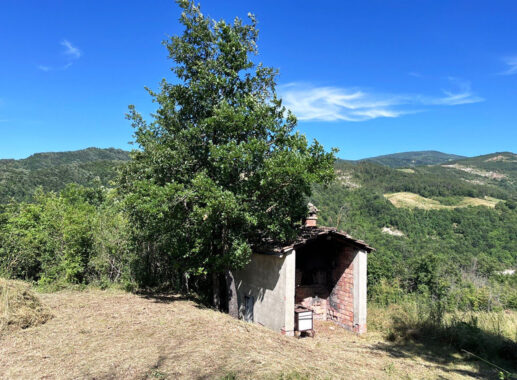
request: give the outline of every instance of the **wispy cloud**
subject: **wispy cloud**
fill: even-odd
[[[502,75],[512,75],[517,74],[517,56],[512,56],[514,57],[507,57],[503,59],[503,62],[507,65],[507,69],[499,74]]]
[[[80,58],[82,54],[81,51],[70,42],[67,40],[65,39],[61,41],[61,45],[65,47],[66,51],[63,53],[76,59]]]
[[[448,105],[450,106],[466,104],[477,103],[485,100],[481,97],[475,95],[471,89],[471,85],[470,82],[461,80],[461,79],[453,77],[448,77],[449,81],[453,83],[457,89],[455,92],[447,90],[441,90],[445,96],[437,98],[430,98],[426,101],[428,105]],[[425,102],[422,103],[426,104]]]
[[[347,89],[335,87],[314,87],[309,85],[297,83],[292,83],[280,87],[280,93],[287,108],[294,112],[297,116],[299,120],[309,120],[332,121],[338,120],[349,121],[359,121],[382,117],[397,117],[403,112],[392,108],[401,102],[396,96],[377,96],[358,89]]]
[[[461,81],[456,78],[449,78],[457,91],[443,90],[443,96],[427,96],[419,94],[385,94],[354,88],[344,88],[327,86],[319,87],[301,83],[291,83],[279,87],[279,92],[285,105],[301,120],[324,121],[364,121],[379,118],[394,118],[409,114],[420,112],[424,106],[450,106],[480,102],[484,99],[474,94],[468,82]]]
[[[422,78],[424,76],[421,73],[417,72],[409,72],[408,75],[414,77],[418,78]]]
[[[75,46],[68,40],[64,39],[59,43],[66,49],[61,53],[67,57],[67,61],[65,64],[55,65],[49,66],[51,65],[38,65],[37,68],[42,71],[46,72],[53,71],[61,71],[66,70],[73,65],[73,63],[81,57],[82,53],[80,49]]]

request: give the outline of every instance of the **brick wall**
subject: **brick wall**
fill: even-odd
[[[353,262],[357,254],[356,248],[342,246],[325,246],[321,243],[309,251],[310,259],[308,266],[305,260],[305,268],[297,268],[295,278],[296,289],[295,294],[295,304],[301,304],[314,312],[314,319],[321,320],[331,320],[351,331],[362,332],[365,326],[354,326],[354,267]],[[331,255],[332,259],[325,265],[327,269],[323,268],[321,262],[317,262],[319,250],[325,255]],[[315,283],[306,285],[301,283],[304,273],[311,275]]]
[[[353,263],[356,252],[353,248],[348,247],[344,247],[341,252],[337,256],[335,268],[333,269],[332,274],[335,285],[330,294],[327,304],[327,319],[332,320],[350,330],[354,331],[354,317],[353,312],[354,308],[353,289],[354,284]]]

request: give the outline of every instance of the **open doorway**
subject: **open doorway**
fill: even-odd
[[[314,320],[338,320],[340,315],[348,309],[353,312],[353,303],[349,302],[352,296],[352,288],[346,289],[347,283],[345,276],[346,269],[350,267],[351,259],[342,243],[326,236],[314,240],[297,249],[296,255],[295,296],[295,304],[303,306],[313,311]],[[350,299],[345,293],[350,293]]]

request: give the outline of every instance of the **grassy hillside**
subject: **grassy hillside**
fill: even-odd
[[[35,154],[25,159],[17,160],[0,160],[0,203],[5,203],[11,199],[18,201],[31,199],[36,188],[40,186],[46,191],[60,191],[69,183],[76,183],[86,186],[90,186],[97,183],[107,186],[115,178],[117,168],[120,164],[129,159],[129,153],[119,149],[110,148],[106,149],[89,148],[83,150],[53,153],[41,153]]]
[[[429,345],[425,347],[408,342],[389,342],[383,337],[385,332],[372,332],[360,337],[330,323],[318,323],[316,338],[298,339],[287,337],[258,325],[236,320],[227,315],[207,308],[190,300],[174,295],[141,296],[113,291],[67,292],[40,295],[42,299],[51,308],[55,317],[43,325],[11,334],[0,345],[0,378],[49,378],[72,379],[82,378],[159,379],[288,379],[296,380],[317,379],[437,379],[497,378],[497,372],[481,363],[443,347]],[[384,314],[377,312],[370,324],[384,330],[388,322]]]
[[[460,159],[465,157],[457,155],[444,153],[436,151],[416,151],[412,152],[406,152],[398,153],[367,158],[359,161],[367,161],[394,168],[411,167],[418,166],[439,164],[454,160]]]
[[[449,209],[462,207],[477,206],[483,206],[493,208],[502,200],[489,197],[480,198],[468,197],[456,197],[456,201],[450,202],[450,204],[443,204],[438,200],[426,198],[414,193],[404,192],[397,193],[383,194],[395,207],[402,208],[417,208],[429,210]]]

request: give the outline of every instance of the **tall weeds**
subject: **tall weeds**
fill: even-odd
[[[369,329],[382,332],[388,340],[397,343],[405,344],[411,341],[434,343],[439,346],[445,344],[459,351],[466,350],[498,364],[513,371],[517,370],[517,312],[513,311],[477,312],[446,312],[444,306],[439,301],[424,297],[408,297],[400,302],[388,306],[370,305],[369,310]]]

